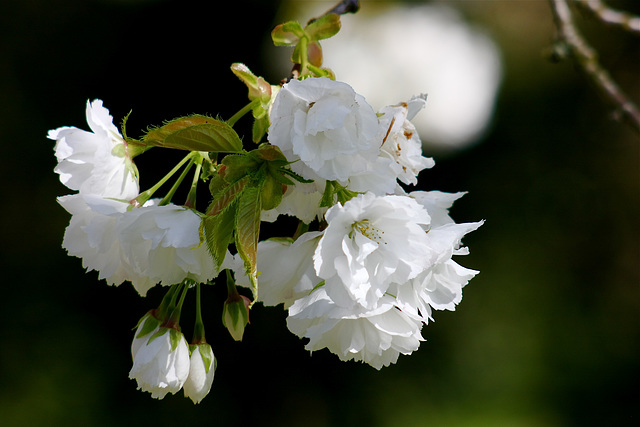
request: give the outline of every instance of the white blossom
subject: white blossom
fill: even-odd
[[[199,229],[201,222],[200,216],[191,210],[177,205],[169,204],[162,206],[144,206],[125,213],[119,221],[117,230],[122,252],[122,259],[131,269],[132,275],[129,279],[141,295],[145,295],[147,291],[157,283],[168,286],[179,283],[188,278],[200,283],[214,278],[218,273],[214,268],[213,261],[205,243],[200,241]]]
[[[323,77],[291,81],[284,86],[275,99],[270,115],[271,124],[269,130],[268,138],[271,144],[278,146],[290,161],[301,160],[292,164],[290,168],[305,178],[310,179],[322,178],[328,180],[347,181],[350,176],[366,171],[368,162],[375,161],[381,144],[377,141],[378,127],[377,116],[370,105],[346,83],[338,82]]]
[[[138,388],[151,393],[153,398],[162,399],[168,393],[174,394],[182,388],[189,374],[190,368],[190,362],[188,346],[183,335],[175,329],[160,327],[154,331],[143,335],[135,347],[132,344],[132,350],[138,350],[133,353],[133,366],[129,374],[129,378],[137,380]],[[136,337],[144,324],[143,322],[136,332]],[[147,338],[145,343],[143,338]]]
[[[184,395],[192,400],[196,404],[200,402],[209,392],[213,382],[216,366],[216,360],[209,344],[205,343],[192,346],[193,349],[190,358],[190,367],[189,374],[183,386]]]
[[[322,281],[315,273],[313,263],[313,255],[321,235],[321,232],[307,232],[294,241],[283,239],[272,239],[259,242],[257,252],[259,279],[259,285],[258,300],[269,306],[274,306],[283,303],[286,310],[295,301],[303,296],[308,295],[310,291]],[[250,287],[249,279],[244,272],[244,264],[238,254],[234,258],[234,268],[237,285]]]
[[[352,360],[364,362],[378,369],[396,362],[399,354],[410,354],[417,349],[423,339],[420,333],[422,323],[408,316],[393,305],[393,298],[387,296],[380,300],[378,305],[374,310],[355,309],[345,310],[334,303],[322,287],[307,297],[297,300],[289,310],[287,325],[292,332],[300,337],[310,338],[305,349],[312,351],[326,348],[344,361]]]
[[[438,191],[413,191],[407,195],[414,199],[424,207],[429,213],[431,217],[431,226],[434,227],[455,222],[450,216],[448,211],[455,201],[459,199],[466,194],[465,192],[449,193]]]
[[[433,159],[422,156],[422,142],[414,126],[409,120],[423,108],[426,101],[424,97],[415,97],[406,103],[382,108],[379,112],[380,118],[382,141],[381,153],[391,159],[398,178],[402,183],[416,185],[419,172],[424,169],[433,167],[435,163]]]
[[[310,183],[298,183],[288,186],[284,194],[281,202],[276,208],[262,212],[261,221],[274,222],[280,214],[285,215],[293,216],[307,224],[317,219],[323,218],[327,208],[319,206],[323,193],[326,181],[320,178]]]
[[[426,270],[419,276],[401,285],[395,284],[389,287],[389,293],[396,295],[396,305],[405,313],[415,319],[425,322],[432,320],[432,309],[454,311],[456,306],[462,299],[462,288],[479,272],[461,266],[454,261],[450,259]]]
[[[328,224],[314,254],[314,265],[317,275],[325,280],[337,276],[340,280],[324,287],[331,298],[343,305],[357,303],[364,307],[374,307],[377,301],[386,291],[390,282],[403,283],[415,277],[429,266],[429,258],[425,256],[431,249],[423,226],[428,226],[430,218],[426,210],[410,197],[393,195],[378,197],[369,192],[353,198],[343,206],[338,204],[329,209],[325,217]]]
[[[72,215],[68,226],[65,231],[62,246],[71,255],[81,258],[83,267],[89,271],[94,270],[98,272],[98,278],[106,280],[109,285],[118,285],[127,280],[134,280],[133,272],[128,263],[123,262],[121,245],[118,236],[118,223],[130,204],[93,195],[86,195],[81,193],[59,197],[57,202]]]
[[[149,289],[157,284],[172,285],[181,282],[187,278],[200,282],[205,282],[215,277],[218,273],[214,268],[212,259],[199,235],[200,217],[191,210],[176,205],[154,206],[151,200],[142,207],[127,210],[129,203],[81,193],[61,197],[57,200],[72,216],[64,235],[63,246],[69,254],[81,258],[86,269],[98,271],[99,279],[105,279],[109,285],[118,285],[128,280],[143,297]]]
[[[463,255],[468,253],[467,249],[461,246],[461,240],[463,236],[481,226],[483,221],[477,222],[456,224],[449,215],[448,210],[456,199],[460,198],[465,193],[444,193],[436,191],[427,192],[417,191],[409,195],[427,209],[432,218],[427,234],[430,251],[425,255],[431,266],[414,278],[402,284],[395,283],[389,287],[389,292],[397,297],[396,304],[406,313],[414,318],[427,322],[432,319],[431,314],[431,309],[440,310],[455,310],[455,306],[462,300],[462,288],[479,272],[461,266],[451,259],[453,255]]]
[[[138,182],[133,164],[127,154],[125,141],[113,122],[108,110],[104,108],[101,99],[91,102],[87,101],[86,116],[91,132],[86,131],[73,127],[63,127],[49,131],[48,137],[57,141],[54,149],[58,164],[54,169],[60,176],[61,182],[71,189],[82,193],[127,200],[134,198],[139,192]]]

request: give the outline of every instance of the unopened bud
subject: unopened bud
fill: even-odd
[[[231,295],[231,296],[225,301],[222,320],[225,327],[227,328],[234,340],[241,341],[243,336],[244,330],[249,321],[249,311],[248,307],[251,301],[248,298],[238,294]]]

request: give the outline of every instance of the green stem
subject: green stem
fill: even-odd
[[[149,200],[153,194],[173,176],[182,166],[194,156],[198,154],[198,152],[190,152],[166,175],[157,183],[149,189],[141,193],[134,199],[129,203],[134,207],[138,207],[143,206],[145,202]]]
[[[193,157],[190,160],[189,164],[185,167],[183,171],[164,198],[159,202],[159,205],[162,206],[166,205],[171,202],[171,200],[180,185],[193,165],[195,160]]]
[[[197,187],[199,180],[201,172],[202,166],[202,160],[196,164],[196,168],[190,190],[188,194],[187,199],[184,205],[190,208],[195,209],[196,205]]]
[[[163,321],[165,321],[175,305],[175,300],[179,285],[175,284],[177,285],[172,285],[163,298],[159,306],[155,311],[155,317]]]
[[[298,46],[300,50],[300,77],[304,76],[307,72],[308,54],[308,40],[306,36],[305,36],[300,39]]]
[[[260,102],[260,98],[256,98],[246,105],[229,119],[225,122],[230,126],[233,127],[238,120],[250,111]]]
[[[309,224],[305,223],[301,220],[299,222],[296,230],[293,237],[294,241],[298,239],[302,234],[306,233],[309,229]]]
[[[194,333],[193,337],[192,344],[202,344],[206,343],[205,335],[204,326],[202,319],[201,310],[201,293],[200,284],[196,284],[196,317],[194,329]]]
[[[168,320],[165,322],[164,326],[169,328],[173,328],[179,330],[179,322],[181,314],[181,310],[187,293],[189,289],[190,284],[193,284],[194,282],[188,279],[186,279],[180,284],[181,288],[181,292],[180,299],[173,309],[170,315]],[[179,292],[176,292],[176,298]]]

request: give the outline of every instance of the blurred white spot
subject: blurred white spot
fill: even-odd
[[[324,66],[334,70],[337,79],[348,83],[376,109],[407,100],[419,92],[428,94],[427,106],[412,121],[418,130],[425,147],[444,150],[461,148],[476,142],[490,122],[502,73],[499,51],[493,41],[482,31],[469,25],[454,9],[441,5],[406,6],[393,4],[383,8],[374,7],[365,1],[358,14],[342,16],[342,30],[331,39],[323,40]],[[315,9],[306,8],[307,15],[300,19],[302,25],[309,17],[324,13]]]

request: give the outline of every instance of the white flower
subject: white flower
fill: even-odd
[[[288,186],[283,196],[281,203],[275,208],[271,210],[262,212],[261,221],[274,222],[280,214],[293,216],[308,224],[317,219],[322,219],[327,208],[319,206],[323,193],[326,181],[320,178],[310,183],[298,183]]]
[[[344,361],[352,360],[364,362],[378,369],[396,362],[399,354],[409,354],[418,349],[420,343],[423,339],[420,332],[423,323],[408,316],[393,305],[393,298],[385,295],[375,310],[346,310],[336,305],[327,294],[323,288],[319,288],[310,295],[295,302],[289,310],[287,326],[295,335],[311,339],[305,348],[311,351],[326,348]]]
[[[379,111],[383,144],[380,151],[392,160],[398,175],[398,179],[404,183],[416,185],[419,172],[424,169],[433,167],[435,163],[433,159],[422,156],[422,142],[413,124],[409,121],[417,112],[423,108],[426,101],[424,97],[414,97],[407,103],[402,103],[398,105],[385,107]]]
[[[456,306],[462,299],[462,288],[479,272],[463,267],[450,259],[430,268],[417,277],[402,285],[395,284],[389,287],[389,293],[396,295],[396,305],[405,313],[411,317],[426,323],[433,319],[431,315],[431,309],[454,311]]]
[[[54,169],[60,176],[61,182],[71,189],[86,194],[98,195],[112,198],[128,200],[137,196],[139,191],[138,182],[131,160],[126,156],[126,147],[123,137],[115,126],[108,110],[102,106],[102,100],[87,101],[86,115],[87,120],[92,132],[83,131],[74,127],[63,127],[49,131],[48,137],[57,141],[54,150],[59,163]]]
[[[192,279],[199,283],[206,282],[216,276],[218,272],[214,268],[213,261],[204,242],[200,244],[199,228],[202,220],[193,210],[171,204],[161,206],[144,206],[125,213],[119,221],[117,232],[121,247],[123,262],[127,263],[133,273],[129,279],[143,297],[149,289],[158,283],[169,286],[181,282],[186,278]]]
[[[337,276],[340,280],[324,286],[327,292],[333,300],[344,306],[354,302],[369,308],[374,307],[377,301],[386,291],[391,282],[403,283],[417,276],[429,265],[429,259],[425,255],[432,251],[427,234],[423,228],[429,225],[430,217],[426,210],[410,197],[393,195],[378,197],[370,193],[354,197],[343,206],[338,204],[329,209],[325,217],[328,223],[314,255],[314,265],[317,275],[325,280]]]
[[[195,404],[199,403],[209,392],[213,382],[216,366],[216,360],[209,344],[203,343],[191,347],[193,348],[190,359],[190,367],[189,374],[186,381],[183,386],[184,393],[185,397],[189,397]]]
[[[72,216],[65,233],[62,246],[72,255],[82,258],[83,266],[88,270],[97,270],[100,279],[105,279],[109,285],[117,285],[129,280],[142,296],[155,284],[171,285],[182,282],[186,277],[203,283],[218,275],[205,244],[200,245],[199,229],[200,217],[191,210],[171,204],[164,206],[153,206],[150,200],[145,206],[128,211],[129,203],[81,193],[61,197],[57,200]]]
[[[394,161],[387,157],[383,152],[375,160],[366,164],[366,169],[351,176],[348,183],[340,183],[346,186],[348,190],[361,193],[371,192],[376,195],[382,196],[388,194],[393,194],[398,186],[397,181],[399,171],[399,167]]]
[[[129,378],[137,380],[138,389],[150,392],[153,398],[162,399],[168,393],[175,393],[181,389],[187,379],[190,369],[190,362],[188,346],[183,335],[175,329],[161,327],[138,338],[138,334],[144,326],[144,321],[136,332],[136,338],[143,339],[132,345],[133,366],[129,374]],[[147,338],[146,343],[143,338]]]
[[[378,154],[381,143],[377,140],[378,130],[378,122],[376,114],[370,105],[346,83],[338,82],[324,78],[309,78],[303,81],[293,80],[286,84],[278,94],[272,108],[270,118],[271,122],[268,138],[272,144],[278,146],[289,161],[302,160],[291,165],[292,170],[309,179],[321,178],[346,182],[350,176],[366,170],[369,162],[374,161]]]
[[[258,301],[262,301],[264,305],[273,306],[283,303],[286,309],[297,299],[309,294],[312,289],[322,281],[315,273],[313,263],[313,255],[321,235],[321,232],[307,232],[302,235],[294,242],[283,239],[272,239],[259,242],[257,252],[259,279]],[[234,258],[234,268],[237,285],[250,287],[249,281],[244,272],[244,264],[238,254]]]
[[[66,249],[70,255],[82,258],[82,266],[88,270],[97,270],[99,279],[105,279],[109,285],[119,285],[124,281],[133,279],[132,272],[127,263],[123,263],[120,242],[118,236],[118,225],[120,219],[125,213],[130,204],[93,195],[87,195],[80,193],[57,198],[60,205],[72,215],[68,226],[65,231],[62,247]]]
[[[454,202],[466,194],[466,192],[448,193],[437,191],[414,191],[408,194],[408,196],[413,198],[419,203],[426,208],[431,217],[431,227],[437,227],[446,224],[453,223],[454,221],[449,215],[448,209],[452,206]]]
[[[482,225],[483,221],[471,223],[456,224],[448,214],[448,210],[456,199],[460,198],[465,193],[444,193],[436,191],[429,192],[416,191],[409,194],[430,212],[432,220],[427,233],[430,251],[424,255],[432,265],[413,279],[403,284],[396,283],[390,286],[388,292],[396,296],[396,304],[406,313],[412,317],[427,322],[432,319],[431,314],[431,309],[442,310],[455,310],[455,306],[462,300],[462,288],[479,272],[461,266],[452,260],[452,255],[463,255],[468,253],[467,248],[460,247],[462,237]]]

